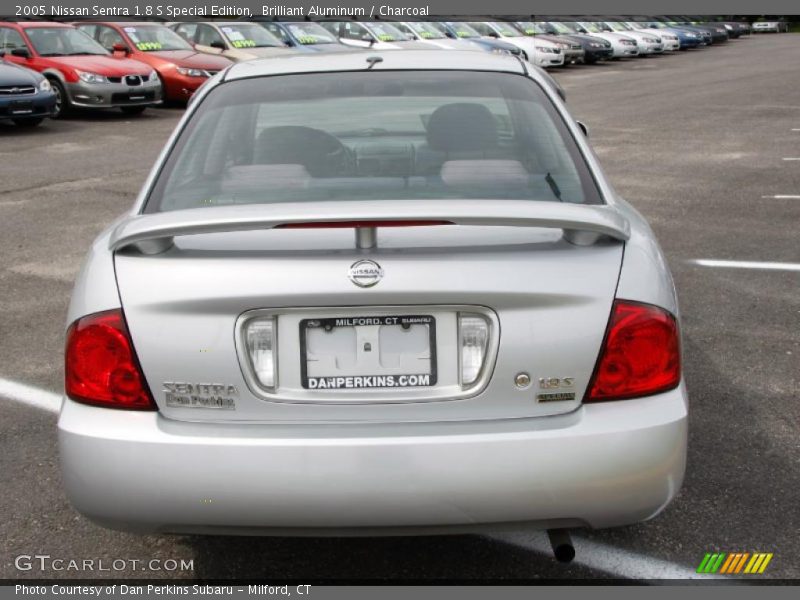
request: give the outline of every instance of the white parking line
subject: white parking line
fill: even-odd
[[[572,536],[576,554],[573,563],[593,569],[599,570],[620,578],[645,579],[725,579],[719,575],[697,574],[694,568],[611,546],[584,538]],[[524,533],[510,533],[489,536],[493,539],[542,554],[551,554],[550,546],[545,532]]]
[[[763,196],[760,198],[765,199],[800,199],[800,195],[787,195],[783,194],[785,195],[773,195]]]
[[[781,160],[788,161],[800,161],[800,157],[785,157]]]
[[[55,413],[59,412],[62,401],[61,395],[39,388],[20,383],[6,379],[0,378],[0,397],[12,401]]]
[[[709,259],[693,259],[688,262],[702,266],[709,267],[769,270],[800,271],[800,263],[764,262],[746,261],[711,260]]]

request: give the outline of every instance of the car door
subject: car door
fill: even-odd
[[[3,59],[9,62],[36,70],[41,71],[41,66],[34,55],[33,50],[26,42],[21,34],[16,30],[10,27],[0,25],[0,47],[5,53]],[[12,55],[14,49],[22,49],[27,50],[29,54],[29,58]]]
[[[194,23],[183,23],[176,26],[172,29],[187,41],[193,45],[196,43],[195,37],[198,28],[198,24]]]
[[[343,44],[361,48],[382,48],[383,43],[376,40],[371,32],[360,23],[352,22],[340,23],[340,38]]]
[[[284,43],[289,46],[295,46],[296,42],[292,39],[288,32],[281,26],[275,23],[271,22],[260,23],[265,29],[276,37]]]
[[[128,47],[128,45],[121,34],[111,27],[103,25],[98,25],[94,37],[104,48],[113,53],[115,43],[116,44],[120,44]]]
[[[204,23],[199,23],[195,35],[195,46],[198,51],[210,54],[229,56],[230,52],[229,46],[224,39],[221,33],[211,26]],[[224,50],[217,47],[213,47],[212,44],[223,46]]]

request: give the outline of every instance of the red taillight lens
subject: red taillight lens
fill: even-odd
[[[617,299],[614,304],[605,340],[585,401],[616,400],[651,395],[672,389],[678,385],[681,377],[679,332],[676,320],[669,312],[655,306]]]
[[[112,310],[81,318],[72,324],[67,333],[65,360],[65,388],[67,395],[75,401],[114,408],[142,410],[155,410],[156,408],[138,364],[121,310]]]

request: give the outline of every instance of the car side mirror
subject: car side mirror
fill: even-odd
[[[589,138],[589,132],[588,128],[584,122],[580,121],[576,121],[577,124],[582,131],[585,137]]]
[[[217,40],[213,40],[215,41],[210,42],[209,47],[223,51],[226,49],[225,44],[221,41]]]
[[[499,34],[497,32],[493,31],[490,31],[488,35],[493,38],[497,39],[499,38]]]
[[[122,43],[115,43],[112,47],[112,51],[115,53],[121,53],[127,55],[131,52],[129,47]]]
[[[23,47],[18,48],[13,48],[11,51],[11,55],[17,57],[29,59],[30,57],[30,53],[28,49]]]

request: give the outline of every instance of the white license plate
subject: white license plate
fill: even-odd
[[[428,387],[436,385],[437,378],[436,359],[436,319],[429,315],[391,315],[387,316],[341,317],[300,320],[300,348],[302,388],[313,390],[371,389]]]

